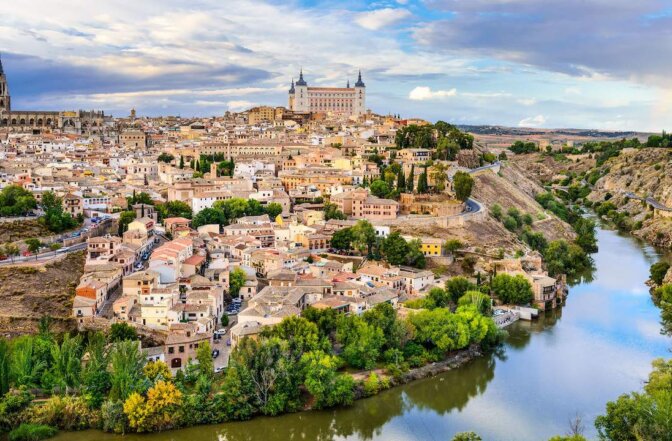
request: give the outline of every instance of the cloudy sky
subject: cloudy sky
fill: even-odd
[[[464,124],[495,124],[536,127],[569,127],[626,130],[659,130],[672,127],[672,0],[381,0],[372,2],[352,0],[189,0],[27,0],[0,2],[0,51],[16,109],[101,109],[123,116],[134,106],[141,115],[220,115],[227,110],[241,110],[256,104],[286,105],[288,84],[302,66],[309,85],[343,86],[362,70],[367,87],[367,106],[379,113],[394,113]]]

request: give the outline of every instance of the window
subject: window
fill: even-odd
[[[174,347],[169,347],[168,349],[168,353],[170,354],[174,354]]]
[[[183,346],[179,346],[179,353],[184,353],[185,351],[185,347]]]

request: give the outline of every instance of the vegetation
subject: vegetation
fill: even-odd
[[[26,215],[28,212],[37,207],[36,201],[33,195],[30,191],[24,189],[20,186],[16,185],[8,185],[0,191],[0,217],[19,216]]]
[[[235,298],[239,296],[240,289],[244,286],[246,279],[246,274],[244,270],[239,267],[235,267],[229,274],[229,293],[231,297]]]
[[[200,211],[195,215],[192,221],[192,227],[197,228],[203,225],[213,224],[217,224],[226,226],[232,223],[238,218],[246,216],[257,216],[267,214],[273,219],[278,215],[278,204],[270,204],[266,207],[262,206],[260,202],[254,199],[231,198],[226,200],[215,202],[212,208],[207,208]],[[280,212],[282,211],[280,206]]]
[[[162,152],[158,157],[157,159],[159,162],[170,163],[176,158],[171,154],[164,152]],[[183,165],[179,168],[183,168],[184,162],[183,164],[183,159],[181,156],[181,160],[180,164]]]
[[[670,264],[664,261],[660,261],[653,264],[650,268],[650,279],[657,285],[662,285],[665,277],[670,267]]]
[[[38,441],[53,437],[58,433],[58,430],[50,426],[37,424],[21,424],[20,426],[10,432],[8,438],[9,441]]]
[[[65,212],[63,208],[62,198],[57,197],[52,191],[47,191],[42,196],[41,206],[45,214],[39,220],[46,228],[55,233],[59,233],[73,228],[79,225],[83,222],[83,217],[73,218],[70,213]]]
[[[472,176],[468,173],[459,171],[455,175],[453,179],[453,185],[455,193],[457,199],[464,202],[470,197],[473,189],[474,184],[474,180]]]
[[[340,220],[344,220],[348,218],[342,211],[338,210],[338,208],[335,204],[331,203],[325,203],[323,209],[326,222],[327,221],[333,219]]]
[[[525,154],[529,153],[538,152],[539,150],[537,146],[534,142],[515,141],[509,148],[510,151],[517,154]]]
[[[175,200],[177,201],[169,201],[165,203],[161,204],[157,204],[155,207],[161,221],[162,220],[167,218],[178,217],[182,217],[187,219],[191,219],[192,215],[192,209],[190,205],[184,202]]]
[[[498,274],[492,279],[491,288],[493,292],[499,300],[506,304],[527,305],[533,302],[534,298],[531,284],[524,276],[520,275],[513,276],[506,274]]]
[[[438,121],[436,124],[419,126],[417,125],[409,125],[398,130],[395,139],[396,148],[415,148],[436,149],[440,147],[437,152],[440,159],[454,160],[456,154],[454,145],[461,149],[472,149],[474,139],[472,135],[462,132],[456,127],[443,121]]]

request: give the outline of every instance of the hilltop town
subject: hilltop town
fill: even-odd
[[[28,295],[9,280],[0,291],[3,332],[31,332],[44,315],[58,318],[64,329],[107,330],[114,324],[126,323],[144,337],[148,356],[178,370],[194,362],[199,344],[212,344],[217,370],[226,367],[229,353],[239,342],[310,308],[334,310],[339,313],[357,315],[386,303],[401,311],[417,308],[457,281],[466,285],[452,294],[454,303],[468,289],[489,286],[496,274],[522,277],[528,293],[517,299],[495,294],[501,326],[562,304],[566,293],[563,268],[549,270],[530,237],[569,244],[577,237],[571,226],[533,199],[544,189],[501,161],[507,154],[494,154],[474,144],[474,136],[451,125],[365,111],[365,87],[361,73],[353,88],[309,88],[302,72],[289,89],[288,107],[260,107],[210,118],[142,117],[132,109],[127,117],[112,117],[101,112],[40,112],[12,110],[5,76],[1,76],[4,108],[0,117],[0,187],[2,191],[3,241],[1,265],[24,268],[47,281],[52,274],[68,274],[72,280],[54,280]]]

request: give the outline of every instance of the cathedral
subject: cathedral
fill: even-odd
[[[48,111],[14,110],[11,106],[11,99],[7,80],[0,57],[0,131],[6,131],[28,133],[38,133],[55,130],[66,133],[79,134],[102,134],[110,127],[107,123],[111,122],[111,118],[107,116],[101,111]]]
[[[366,92],[365,85],[362,79],[361,70],[359,73],[357,82],[351,88],[349,80],[345,88],[320,87],[309,87],[303,76],[302,69],[297,82],[292,81],[289,93],[289,110],[300,112],[332,113],[358,117],[366,112]]]

